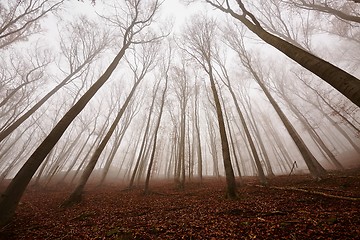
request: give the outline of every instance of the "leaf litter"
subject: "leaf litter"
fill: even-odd
[[[145,195],[140,187],[125,191],[121,185],[109,185],[98,187],[88,184],[82,203],[69,208],[59,208],[59,204],[70,194],[72,189],[66,186],[51,187],[47,189],[29,188],[23,197],[12,222],[0,229],[0,239],[115,239],[119,240],[142,239],[357,239],[360,235],[360,171],[334,172],[321,181],[314,181],[307,175],[279,176],[269,179],[270,187],[259,187],[256,177],[244,177],[245,184],[238,188],[239,199],[231,200],[224,198],[225,178],[205,178],[202,183],[193,180],[187,183],[184,190],[176,189],[172,180],[156,180],[151,185],[152,193]]]

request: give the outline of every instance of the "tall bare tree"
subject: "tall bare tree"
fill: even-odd
[[[230,156],[229,144],[228,141],[223,113],[218,92],[216,85],[215,74],[213,66],[213,57],[214,51],[217,47],[215,42],[216,30],[216,23],[214,20],[201,16],[195,16],[192,21],[192,25],[188,27],[183,35],[183,40],[186,47],[184,50],[199,64],[209,77],[211,89],[216,109],[218,124],[221,140],[222,154],[226,177],[227,187],[227,197],[232,198],[237,198],[235,178]]]

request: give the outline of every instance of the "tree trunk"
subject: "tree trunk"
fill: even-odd
[[[318,143],[321,148],[327,155],[330,159],[332,163],[336,166],[336,168],[340,170],[344,170],[344,168],[325,144],[316,132],[311,126],[308,121],[305,117],[299,110],[290,100],[283,92],[282,95],[284,99],[289,106],[291,110],[296,116],[300,121],[311,137]]]
[[[195,90],[195,103],[194,112],[195,120],[194,118],[195,123],[194,125],[195,127],[197,139],[196,144],[197,142],[196,148],[197,152],[198,166],[198,176],[200,180],[200,182],[202,182],[203,174],[203,165],[202,154],[201,139],[200,132],[199,119],[198,108],[198,92],[199,91]]]
[[[223,162],[225,170],[227,186],[227,191],[226,193],[228,198],[235,198],[237,197],[236,188],[236,183],[232,165],[230,156],[230,152],[229,147],[226,131],[223,114],[221,107],[219,96],[217,92],[215,82],[210,64],[209,63],[209,68],[210,68],[208,73],[211,85],[211,88],[213,95],[216,108],[217,118],[219,126],[219,130],[221,139],[222,152],[223,158]]]

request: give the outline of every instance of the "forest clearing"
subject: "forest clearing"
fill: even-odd
[[[177,190],[171,180],[158,180],[153,183],[151,192],[144,196],[142,188],[136,188],[130,191],[124,190],[127,185],[110,185],[99,187],[89,185],[82,203],[68,208],[59,208],[59,204],[69,193],[69,188],[62,185],[45,189],[28,188],[21,201],[14,221],[0,229],[0,239],[138,239],[357,239],[360,235],[360,169],[343,172],[332,172],[321,181],[315,181],[308,175],[277,176],[269,180],[270,187],[260,186],[256,177],[246,177],[242,186],[238,187],[238,198],[234,200],[224,198],[225,180],[221,178],[205,178],[202,183],[194,181],[186,183],[184,190]]]

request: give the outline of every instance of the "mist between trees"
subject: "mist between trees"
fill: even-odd
[[[98,184],[126,182],[130,189],[138,185],[145,186],[145,193],[151,189],[151,178],[172,178],[180,189],[186,188],[186,181],[201,181],[204,176],[226,177],[226,193],[229,198],[237,198],[236,183],[244,176],[258,176],[260,183],[267,186],[269,176],[308,173],[319,180],[330,170],[351,168],[359,165],[360,145],[360,69],[360,8],[357,1],[328,1],[324,4],[306,0],[291,1],[281,0],[259,1],[185,1],[188,8],[194,7],[199,9],[197,13],[177,20],[168,18],[171,1],[100,1],[92,2],[40,0],[24,1],[8,1],[0,3],[0,181],[7,186],[0,199],[0,224],[8,223],[27,185],[44,186],[62,183],[74,185],[74,191],[62,205],[68,206],[81,201],[84,187],[89,181]],[[87,10],[74,10],[82,7]]]

